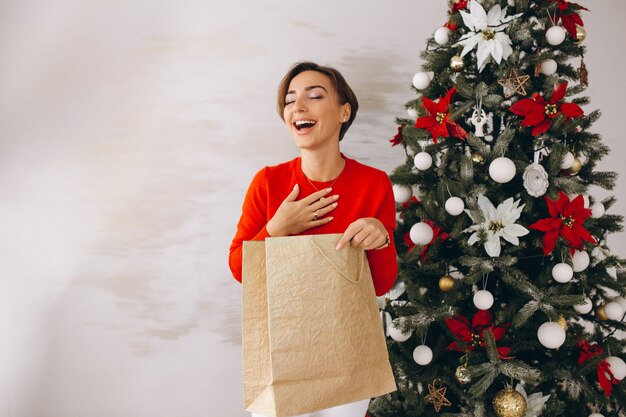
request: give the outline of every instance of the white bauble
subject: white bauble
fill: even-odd
[[[433,352],[427,345],[421,345],[416,347],[413,353],[413,357],[416,363],[420,365],[428,365],[432,360],[433,356]]]
[[[426,89],[429,85],[431,81],[431,79],[428,73],[420,71],[415,74],[413,78],[413,84],[416,89],[421,90]]]
[[[398,203],[402,204],[407,202],[411,199],[413,195],[412,189],[409,185],[393,184],[392,188],[394,196],[394,200]]]
[[[613,301],[619,303],[626,312],[626,299],[623,297],[617,297],[613,299]]]
[[[622,320],[624,314],[624,310],[618,302],[612,301],[607,303],[604,307],[604,311],[608,319],[618,321]]]
[[[564,28],[560,26],[553,26],[549,28],[545,35],[547,40],[550,45],[555,46],[559,45],[565,40],[566,36],[566,32]]]
[[[549,76],[555,74],[558,66],[556,61],[552,59],[547,59],[541,63],[540,69],[542,74]],[[573,160],[572,158],[572,162],[573,164]]]
[[[587,297],[587,299],[586,297],[583,304],[573,305],[574,310],[580,314],[587,314],[592,311],[593,305],[591,299]]]
[[[410,230],[409,234],[412,242],[418,245],[425,245],[431,242],[434,234],[432,227],[426,223],[420,222],[413,225]]]
[[[408,108],[407,111],[408,116],[413,119],[419,118],[418,117],[418,113],[416,109],[412,108]]]
[[[591,207],[592,214],[591,217],[594,218],[601,218],[605,213],[605,209],[604,205],[600,202],[595,202]]]
[[[570,168],[573,164],[575,160],[575,156],[570,152],[568,152],[564,157],[564,159],[560,167],[561,169],[565,170]]]
[[[552,271],[552,275],[555,280],[560,283],[566,283],[570,281],[573,277],[573,269],[569,264],[565,263],[558,263],[553,267]]]
[[[417,169],[421,170],[425,170],[429,169],[432,165],[433,160],[431,155],[427,152],[422,151],[415,155],[414,160],[414,164]]]
[[[626,376],[626,364],[621,358],[614,356],[610,356],[604,359],[610,364],[610,370],[613,375],[615,379],[620,380],[624,379]]]
[[[504,157],[499,157],[492,161],[489,167],[489,174],[493,180],[499,183],[506,183],[512,180],[516,174],[516,170],[515,165],[511,159]]]
[[[564,342],[566,338],[566,334],[564,329],[559,323],[553,322],[546,322],[541,325],[538,330],[537,336],[541,344],[547,348],[554,349],[558,349]]]
[[[457,216],[463,212],[465,207],[462,199],[458,197],[451,197],[446,200],[445,205],[445,209],[448,213],[449,214],[453,216]]]
[[[435,31],[434,35],[434,39],[437,44],[441,46],[446,45],[449,41],[449,36],[451,32],[447,27],[440,27]]]
[[[399,329],[397,328],[393,322],[391,322],[391,323],[387,328],[388,333],[390,337],[394,340],[398,342],[403,342],[407,340],[411,337],[412,333],[412,330],[410,330],[406,333],[404,333]]]
[[[476,308],[480,310],[487,310],[493,305],[494,301],[494,297],[489,291],[485,290],[480,290],[475,293],[473,297],[473,302]]]
[[[588,252],[584,251],[575,250],[574,254],[572,256],[572,265],[574,272],[580,272],[584,270],[589,266],[590,262],[590,258]]]

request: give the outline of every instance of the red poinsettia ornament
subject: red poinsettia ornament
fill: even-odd
[[[537,136],[547,131],[550,127],[553,119],[561,114],[568,118],[577,118],[584,115],[583,110],[576,103],[561,103],[566,94],[567,82],[564,82],[556,87],[548,103],[539,93],[533,94],[532,98],[521,99],[511,106],[509,110],[518,115],[525,117],[521,124],[524,126],[533,126],[531,134]]]
[[[551,217],[539,220],[528,227],[534,230],[540,231],[545,233],[543,237],[543,249],[544,255],[551,253],[554,249],[559,236],[563,237],[571,248],[572,254],[574,249],[583,247],[583,241],[597,243],[588,231],[583,227],[583,223],[591,216],[591,210],[584,207],[584,200],[583,196],[579,195],[570,201],[568,196],[561,190],[558,198],[555,202],[546,196],[544,197]]]
[[[613,389],[613,385],[620,382],[616,379],[610,369],[610,365],[606,360],[602,360],[598,365],[596,370],[599,384],[607,397],[609,397]],[[578,360],[578,366],[598,355],[602,355],[604,352],[604,348],[596,343],[590,344],[585,340],[583,340],[578,342],[578,347],[580,348],[580,352]]]
[[[398,131],[395,136],[391,139],[388,141],[393,145],[391,146],[395,146],[403,142],[404,139],[402,134],[403,126],[399,126],[398,129]]]
[[[585,10],[590,10],[578,4],[564,0],[548,0],[551,3],[557,2],[557,9],[555,23],[556,24],[560,19],[564,28],[565,28],[572,38],[576,38],[576,25],[580,26],[584,26],[582,19],[577,12],[579,10]]]
[[[423,221],[432,227],[433,232],[433,236],[431,240],[428,244],[424,245],[420,254],[420,260],[423,260],[430,246],[431,245],[438,240],[442,242],[449,238],[449,234],[443,231],[443,228],[439,226],[432,220],[427,219]]]
[[[456,0],[452,2],[451,11],[452,14],[460,10],[465,9],[468,7],[468,1],[470,0]]]
[[[457,123],[450,119],[449,106],[451,101],[456,93],[456,90],[453,86],[444,97],[440,97],[437,102],[424,97],[422,99],[424,108],[428,111],[429,115],[418,118],[415,125],[416,128],[422,128],[429,131],[435,144],[437,143],[437,137],[447,137],[451,135],[462,140],[467,136],[467,132],[458,125]]]
[[[587,340],[580,340],[577,345],[580,350],[578,361],[578,365],[580,365],[597,355],[602,355],[604,352],[604,348],[596,343],[589,344]]]
[[[484,332],[488,330],[492,332],[496,341],[498,341],[502,339],[510,323],[508,323],[500,327],[495,327],[492,317],[488,310],[480,310],[473,315],[471,324],[466,317],[459,315],[446,320],[446,325],[457,340],[451,343],[446,349],[464,352],[475,350],[478,346],[485,347],[484,336]],[[497,350],[499,354],[500,358],[509,358],[510,347],[498,347]]]

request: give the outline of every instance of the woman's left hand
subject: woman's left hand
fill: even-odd
[[[350,224],[338,242],[336,249],[341,250],[349,241],[352,247],[360,247],[366,250],[381,248],[387,246],[384,246],[387,240],[387,232],[383,224],[376,218],[368,217],[370,218],[361,218]]]

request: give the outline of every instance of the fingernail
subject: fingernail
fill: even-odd
[[[332,188],[327,188],[326,191],[328,192],[332,191]]]
[[[337,245],[335,249],[337,250],[337,251],[341,249],[339,245]]]
[[[298,186],[297,182],[294,186],[294,190],[297,186],[298,188]]]

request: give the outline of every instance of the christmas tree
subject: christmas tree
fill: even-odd
[[[406,104],[409,117],[398,119],[398,134],[389,142],[406,150],[406,161],[391,174],[398,211],[397,245],[400,267],[397,286],[381,300],[390,355],[399,391],[373,400],[369,412],[373,417],[410,416],[509,417],[538,416],[624,416],[626,363],[621,359],[625,343],[615,333],[624,330],[626,282],[619,257],[612,255],[606,245],[606,235],[621,230],[622,217],[607,212],[615,200],[612,196],[601,201],[593,196],[592,186],[612,190],[617,174],[598,170],[600,159],[610,151],[591,127],[601,113],[590,109],[584,91],[588,81],[584,58],[584,14],[590,11],[583,5],[563,0],[450,0],[447,21],[427,42],[422,69],[412,78],[416,98]]]

